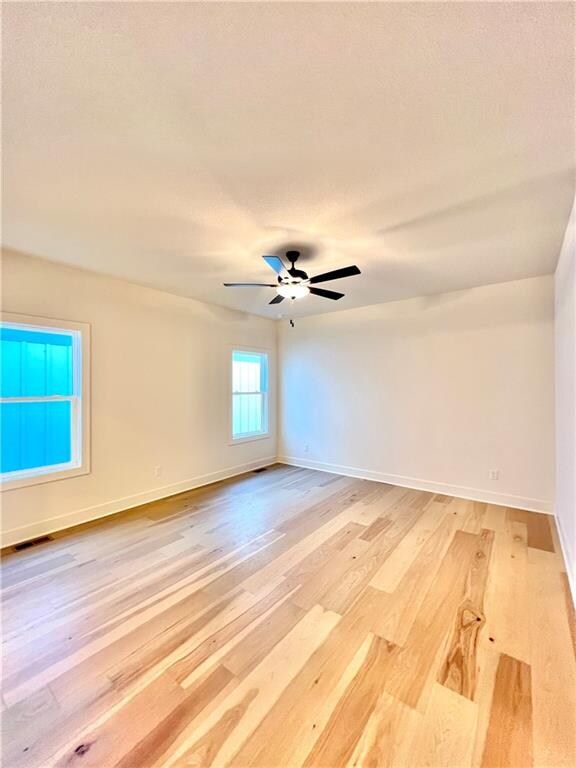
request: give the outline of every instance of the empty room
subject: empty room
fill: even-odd
[[[571,2],[32,2],[2,2],[2,284],[0,332],[1,630],[1,763],[12,768],[576,768],[576,5]]]

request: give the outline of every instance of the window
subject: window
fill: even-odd
[[[232,356],[232,437],[234,441],[251,439],[268,434],[268,354],[250,351],[233,351]]]
[[[0,473],[3,486],[7,489],[88,472],[88,396],[89,326],[18,315],[4,315],[0,327]]]

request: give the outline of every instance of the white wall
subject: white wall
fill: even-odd
[[[276,455],[276,430],[275,369],[276,333],[275,322],[19,255],[5,252],[3,262],[3,310],[91,323],[92,343],[92,472],[87,475],[4,492],[2,498],[4,545],[71,525],[273,461]],[[229,345],[264,347],[271,351],[271,438],[229,446]],[[161,478],[153,476],[157,464],[163,467]]]
[[[282,374],[280,398],[281,426],[280,458],[284,461],[474,498],[539,510],[551,510],[554,490],[554,380],[553,277],[545,276],[430,297],[377,305],[298,320],[294,329],[283,323],[280,330],[279,363]],[[500,470],[500,480],[488,480],[490,469]]]
[[[555,277],[555,333],[556,355],[556,459],[557,463],[556,486],[556,504],[555,509],[573,594],[576,599],[576,204],[568,226]]]

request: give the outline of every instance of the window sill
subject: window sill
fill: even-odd
[[[26,475],[24,472],[15,474],[13,478],[0,481],[0,492],[4,492],[18,489],[34,485],[42,484],[55,481],[83,475],[89,474],[90,470],[89,466],[72,467],[66,468],[65,466],[60,469],[52,469]]]
[[[263,433],[254,435],[250,435],[245,437],[233,438],[229,441],[228,445],[232,446],[244,443],[267,439],[271,439],[271,435],[268,431],[267,433]]]

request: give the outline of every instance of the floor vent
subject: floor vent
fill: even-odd
[[[19,551],[33,547],[53,540],[52,536],[43,536],[38,538],[30,540],[14,545],[13,549],[16,551]]]
[[[267,470],[267,467],[260,467],[262,468],[258,468],[254,470],[253,471],[254,474],[263,472]]]

